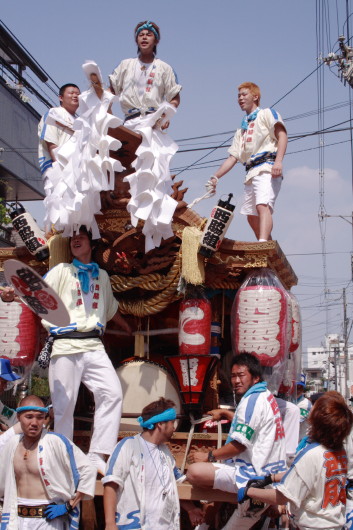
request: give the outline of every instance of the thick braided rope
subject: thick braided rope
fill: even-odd
[[[142,317],[158,313],[167,307],[171,303],[178,299],[180,295],[177,292],[177,288],[179,283],[180,273],[180,256],[179,254],[173,266],[166,277],[162,281],[158,283],[157,288],[160,291],[162,287],[166,285],[168,279],[168,286],[164,288],[162,292],[160,292],[148,299],[144,300],[130,301],[132,300],[119,300],[119,310],[121,313],[133,315],[138,317]],[[146,288],[144,281],[134,286],[141,288]],[[112,284],[113,291],[118,289],[114,289],[114,284]]]
[[[110,276],[113,291],[118,292],[123,292],[135,288],[141,288],[147,290],[152,290],[159,291],[169,286],[171,282],[171,279],[175,278],[176,274],[180,275],[180,256],[178,255],[173,265],[167,275],[163,275],[159,273],[152,273],[145,276],[141,275],[141,276],[129,278],[125,276],[115,275]]]

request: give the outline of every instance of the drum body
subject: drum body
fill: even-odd
[[[157,400],[161,397],[175,401],[177,414],[182,412],[181,400],[178,389],[169,373],[165,367],[152,361],[134,358],[124,362],[118,367],[116,371],[121,383],[123,395],[123,401],[122,410],[123,414],[140,415],[143,408],[152,402]],[[120,427],[120,431],[130,431],[139,432],[141,429],[135,417],[122,417]]]

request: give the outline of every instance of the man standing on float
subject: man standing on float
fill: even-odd
[[[248,221],[259,242],[264,242],[272,239],[271,234],[273,226],[272,215],[276,198],[279,193],[283,176],[282,163],[287,145],[287,133],[281,117],[273,108],[259,109],[261,95],[259,87],[255,83],[247,82],[238,86],[238,101],[240,108],[247,113],[242,121],[241,128],[236,131],[232,144],[228,151],[229,156],[206,184],[206,190],[215,192],[218,180],[231,170],[239,160],[246,168],[244,198],[240,213],[247,215]]]
[[[59,88],[59,95],[60,107],[56,107],[49,110],[41,119],[38,126],[39,145],[38,150],[39,163],[41,172],[45,186],[47,185],[46,179],[48,178],[48,170],[56,159],[55,154],[55,149],[61,146],[69,140],[74,133],[73,125],[79,104],[79,100],[80,90],[76,84],[68,83]]]
[[[104,455],[110,455],[116,443],[118,434],[121,414],[122,396],[120,381],[100,339],[103,335],[106,324],[110,319],[130,334],[132,329],[118,312],[118,303],[113,294],[108,274],[92,261],[91,235],[82,225],[79,231],[70,239],[70,248],[74,259],[71,264],[62,263],[51,269],[45,277],[46,282],[54,289],[61,298],[69,311],[71,323],[66,328],[52,326],[49,322],[42,320],[43,324],[54,340],[49,369],[49,381],[54,413],[54,428],[57,433],[63,434],[71,440],[73,436],[73,415],[81,381],[94,395],[95,404],[94,427],[88,457],[102,475],[105,470]]]
[[[119,97],[121,107],[125,117],[124,126],[142,135],[142,143],[136,153],[138,158],[133,164],[136,172],[123,179],[129,183],[131,198],[127,208],[131,215],[132,223],[136,227],[139,218],[145,221],[143,232],[146,238],[146,252],[160,245],[162,238],[166,239],[174,235],[170,225],[177,203],[171,196],[172,191],[169,164],[178,147],[169,136],[161,132],[169,127],[170,121],[180,103],[180,92],[182,87],[178,83],[177,77],[171,66],[156,57],[157,48],[160,38],[160,29],[154,22],[144,21],[136,26],[134,33],[139,57],[123,60],[110,76],[111,91]]]

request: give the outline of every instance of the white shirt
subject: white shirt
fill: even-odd
[[[248,163],[253,160],[267,153],[277,153],[277,140],[275,134],[275,124],[280,123],[284,126],[281,116],[273,109],[266,108],[259,111],[255,120],[250,122],[247,130],[238,129],[235,133],[232,144],[228,151],[230,155],[234,156],[237,160],[244,164]],[[245,182],[247,182],[253,177],[264,171],[270,172],[274,161],[269,161],[261,164],[252,168],[246,173]]]
[[[121,108],[127,116],[130,110],[145,112],[151,107],[156,108],[165,101],[169,102],[181,91],[182,87],[178,84],[177,77],[171,66],[159,59],[155,59],[151,66],[151,70],[148,75],[149,83],[146,87],[141,98],[135,82],[135,72],[137,67],[140,67],[140,62],[138,58],[123,60],[110,76],[110,80],[115,93],[119,96]]]
[[[265,392],[253,393],[241,399],[232,422],[230,434],[231,439],[240,443],[245,446],[245,450],[234,459],[234,464],[236,468],[236,483],[238,488],[244,486],[249,478],[255,475],[263,475],[280,472],[286,470],[286,453],[285,436],[280,413],[276,400],[267,389]]]
[[[38,154],[40,168],[42,176],[48,168],[52,166],[52,159],[47,146],[47,142],[52,143],[59,147],[66,143],[70,139],[73,134],[73,124],[75,117],[62,107],[55,107],[57,108],[50,109],[41,119],[38,125],[38,135],[39,139]]]
[[[61,263],[50,270],[45,277],[45,281],[54,289],[61,298],[69,312],[70,318],[70,324],[64,328],[53,326],[47,321],[42,320],[43,326],[52,334],[64,334],[65,332],[76,331],[84,332],[95,330],[104,331],[106,324],[115,314],[118,308],[118,303],[113,294],[108,274],[103,270],[99,268],[99,277],[93,281],[94,286],[94,290],[91,307],[87,312],[83,301],[82,292],[78,277],[78,270],[73,264]],[[52,353],[52,357],[56,355],[63,355],[103,349],[102,343],[99,338],[77,339],[62,339],[54,341]]]
[[[344,449],[337,451],[329,450],[317,443],[309,445],[301,451],[277,487],[279,491],[289,499],[291,512],[294,516],[295,523],[301,530],[314,529],[312,530],[324,529],[328,530],[341,529],[345,520],[345,510],[346,498],[345,487],[347,468],[347,457]]]
[[[157,445],[146,441],[142,438],[142,448],[144,456],[146,469],[145,470],[146,476],[145,480],[146,492],[146,530],[169,530],[170,520],[170,512],[168,499],[172,490],[172,484],[170,478],[170,473],[165,455]]]

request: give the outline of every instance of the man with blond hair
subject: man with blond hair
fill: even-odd
[[[246,168],[244,199],[240,212],[245,215],[258,240],[262,242],[272,239],[271,235],[273,224],[272,215],[276,198],[279,192],[283,176],[282,163],[287,145],[287,133],[281,117],[273,108],[262,109],[259,107],[261,95],[259,87],[255,83],[247,82],[238,86],[238,102],[241,110],[246,112],[241,124],[241,128],[236,131],[232,144],[228,151],[229,156],[206,184],[207,191],[215,192],[218,180],[231,170],[239,160]]]

